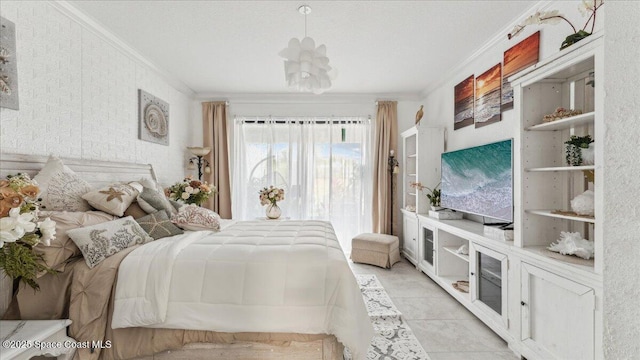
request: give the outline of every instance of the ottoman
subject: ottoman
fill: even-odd
[[[364,263],[386,268],[391,268],[391,266],[400,260],[399,244],[399,240],[397,236],[392,235],[369,233],[364,233],[356,236],[352,239],[352,244],[351,259],[357,263]]]

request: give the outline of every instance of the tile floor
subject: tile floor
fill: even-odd
[[[506,343],[438,285],[403,258],[389,270],[370,265],[350,263],[354,274],[372,274],[376,275],[414,333],[432,360],[518,360],[517,356],[509,350]]]

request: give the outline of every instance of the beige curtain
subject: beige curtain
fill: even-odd
[[[218,191],[216,195],[208,200],[203,206],[211,209],[215,211],[224,219],[231,219],[232,215],[231,208],[231,198],[227,133],[227,125],[226,102],[202,102],[203,126],[203,146],[207,147],[211,147],[212,151],[206,156],[211,168],[211,172],[203,174],[203,179],[209,183],[215,185]]]
[[[388,168],[388,159],[391,149],[397,153],[397,101],[379,101],[376,119],[374,144],[373,153],[374,158],[373,163],[373,199],[372,203],[373,207],[373,232],[380,233],[390,234],[392,226],[391,202],[393,194],[390,188],[391,177]],[[393,226],[393,232],[397,234],[397,226]]]

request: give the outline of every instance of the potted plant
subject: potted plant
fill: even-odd
[[[569,140],[565,142],[566,148],[565,157],[568,165],[573,166],[579,166],[583,164],[583,149],[588,149],[593,141],[590,135],[580,136],[572,135]]]
[[[420,182],[410,182],[410,186],[422,192],[425,188],[428,192],[426,195],[429,200],[432,211],[437,211],[442,209],[440,206],[441,194],[441,190],[439,189],[440,183],[432,189],[422,185]]]

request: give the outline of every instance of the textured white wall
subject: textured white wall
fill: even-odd
[[[502,121],[476,129],[473,125],[468,126],[458,130],[453,130],[454,108],[454,86],[471,75],[479,76],[494,65],[503,62],[503,52],[537,31],[541,31],[539,59],[544,59],[559,51],[560,45],[566,36],[572,32],[568,24],[563,22],[556,25],[533,25],[526,27],[524,31],[516,37],[510,40],[505,36],[492,46],[474,57],[467,59],[460,59],[460,65],[456,67],[434,88],[430,87],[426,99],[422,102],[425,106],[425,117],[431,126],[446,126],[446,139],[447,138],[445,150],[450,151],[497,141],[513,137],[516,127],[514,110],[509,110],[502,112]],[[563,14],[577,27],[582,27],[586,20],[581,15],[578,9],[580,2],[574,1],[554,1],[546,9],[551,10],[558,10]],[[603,29],[606,6],[599,10],[596,31]],[[512,26],[506,23],[507,31],[511,31]],[[526,12],[526,17],[534,12]]]
[[[637,83],[640,78],[640,27],[637,22],[640,17],[640,1],[607,1],[604,84],[606,95],[604,105],[606,126],[604,155],[605,159],[604,168],[604,233],[607,239],[604,249],[604,350],[606,359],[640,359],[640,307],[637,302],[640,295],[640,208],[638,204],[640,197],[640,163],[638,159],[638,141],[640,135],[640,88]]]
[[[152,70],[43,1],[1,1],[0,14],[16,24],[18,75],[20,90],[20,111],[0,108],[0,144],[3,152],[47,155],[51,154],[66,157],[148,163],[154,165],[161,183],[170,183],[180,179],[184,174],[186,153],[185,148],[190,142],[192,132],[190,111],[191,97],[178,91]],[[140,88],[170,103],[170,147],[138,140],[137,91]]]

